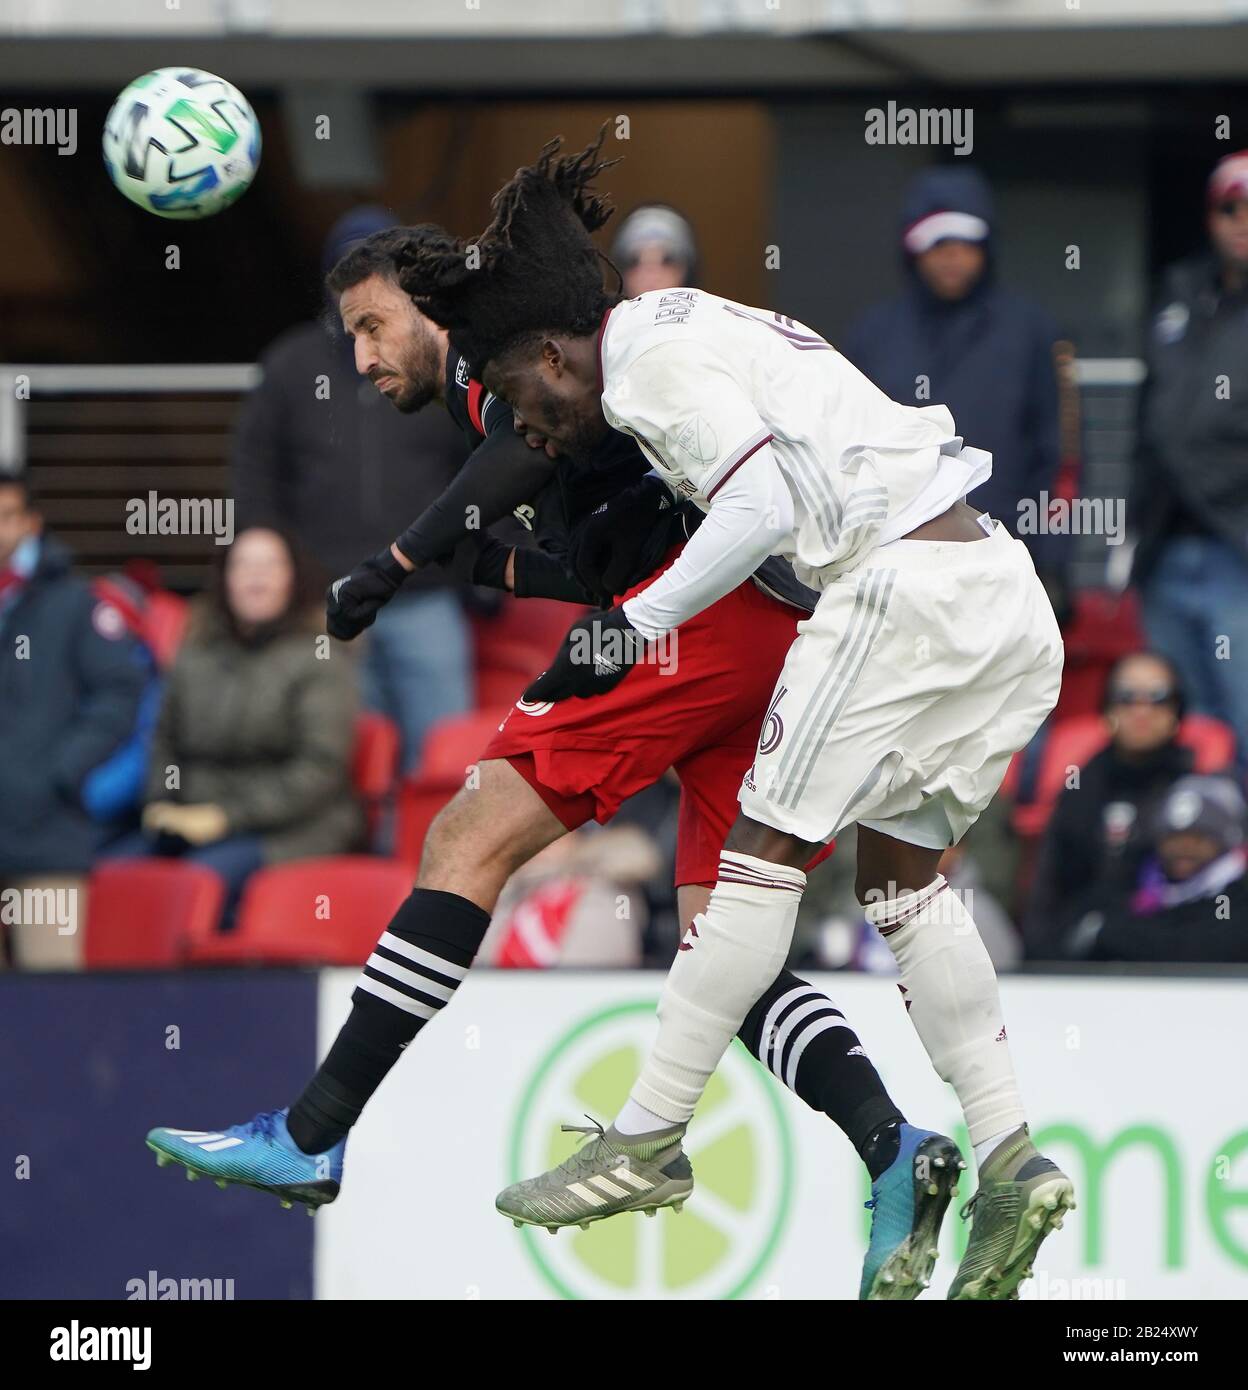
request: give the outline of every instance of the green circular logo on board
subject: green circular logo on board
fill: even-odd
[[[740,1043],[734,1040],[707,1088],[683,1145],[694,1168],[695,1190],[680,1214],[664,1208],[653,1218],[625,1212],[582,1229],[567,1227],[552,1238],[544,1229],[526,1226],[518,1233],[541,1275],[564,1298],[736,1298],[747,1292],[777,1245],[788,1218],[793,1188],[793,1144],[772,1079]],[[560,1133],[560,1125],[580,1123],[586,1113],[606,1125],[623,1104],[653,1038],[655,1001],[639,1001],[600,1009],[568,1029],[546,1053],[522,1097],[511,1137],[508,1183],[534,1176],[562,1161],[580,1144],[582,1136]]]

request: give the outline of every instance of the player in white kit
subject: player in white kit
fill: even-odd
[[[591,152],[555,162],[550,151],[499,193],[493,227],[477,242],[480,270],[443,277],[447,288],[419,305],[447,326],[486,384],[557,451],[578,455],[612,428],[635,436],[673,492],[691,499],[706,515],[672,568],[637,597],[574,625],[552,667],[524,694],[531,700],[589,697],[612,688],[680,624],[732,590],[769,555],[782,555],[822,597],[794,643],[777,684],[707,909],[692,923],[662,994],[659,1035],[621,1115],[564,1165],[499,1195],[500,1210],[559,1209],[555,1226],[602,1218],[603,1193],[647,1183],[678,1203],[693,1189],[680,1141],[709,1077],[746,1013],[787,958],[811,850],[854,822],[859,826],[858,897],[896,956],[906,1008],[937,1072],[956,1089],[980,1169],[970,1241],[949,1296],[984,1299],[1014,1298],[1040,1243],[1074,1201],[1071,1182],[1031,1144],[1008,1044],[994,970],[968,910],[938,874],[938,861],[989,804],[1013,753],[1028,741],[1057,701],[1063,649],[1053,612],[1023,544],[961,500],[991,473],[990,455],[964,445],[945,406],[907,407],[890,400],[808,326],[695,289],[659,290],[613,306],[603,291],[592,243],[569,255],[569,228],[589,206],[583,170]]]

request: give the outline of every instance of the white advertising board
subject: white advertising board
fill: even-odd
[[[497,1189],[566,1155],[578,1139],[558,1126],[611,1120],[654,1033],[657,973],[479,972],[470,977],[449,1009],[419,1036],[369,1106],[348,1144],[343,1195],[317,1217],[316,1289],[321,1298],[855,1298],[865,1237],[867,1185],[862,1165],[838,1129],[786,1091],[738,1043],[732,1046],[695,1119],[687,1143],[698,1187],[681,1214],[623,1215],[582,1231],[517,1230],[492,1208]],[[1079,1207],[1046,1243],[1023,1296],[1055,1299],[1248,1298],[1248,1087],[1245,1083],[1248,981],[1025,978],[1002,983],[1006,1018],[1034,1134],[1075,1181]],[[953,1092],[934,1076],[891,981],[855,975],[815,975],[811,979],[845,1010],[907,1119],[952,1134],[971,1156]],[[319,1044],[323,1054],[349,1008],[355,972],[331,971],[322,976]],[[943,1296],[964,1242],[955,1204],[946,1222],[931,1298]],[[957,1203],[974,1191],[967,1173]]]

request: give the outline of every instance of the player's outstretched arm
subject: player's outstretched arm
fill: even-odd
[[[522,503],[528,502],[549,479],[554,463],[540,451],[531,449],[511,430],[509,418],[506,427],[495,428],[474,450],[451,484],[391,546],[365,561],[330,585],[326,597],[326,631],[339,640],[352,640],[373,624],[380,609],[396,594],[410,573],[428,563],[447,563],[463,540],[476,538]]]
[[[472,452],[461,469],[440,496],[397,538],[395,545],[414,568],[438,561],[452,553],[461,541],[478,536],[512,513],[515,508],[530,501],[550,479],[556,465],[541,450],[529,448],[512,429],[509,415],[504,425],[492,430]]]

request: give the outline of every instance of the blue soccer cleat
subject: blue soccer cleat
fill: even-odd
[[[188,1180],[204,1176],[214,1179],[220,1189],[235,1183],[278,1195],[283,1207],[290,1208],[295,1201],[303,1202],[310,1213],[335,1199],[340,1191],[346,1142],[345,1137],[325,1153],[307,1154],[295,1144],[286,1127],[287,1110],[261,1113],[248,1122],[218,1131],[183,1130],[160,1127],[150,1130],[145,1142],[156,1154],[159,1167],[173,1161],[186,1167]]]
[[[894,1162],[872,1185],[872,1199],[866,1204],[873,1212],[869,1246],[865,1257],[859,1296],[862,1301],[910,1301],[929,1285],[936,1258],[941,1222],[966,1165],[956,1144],[947,1136],[901,1124],[899,1150]]]

